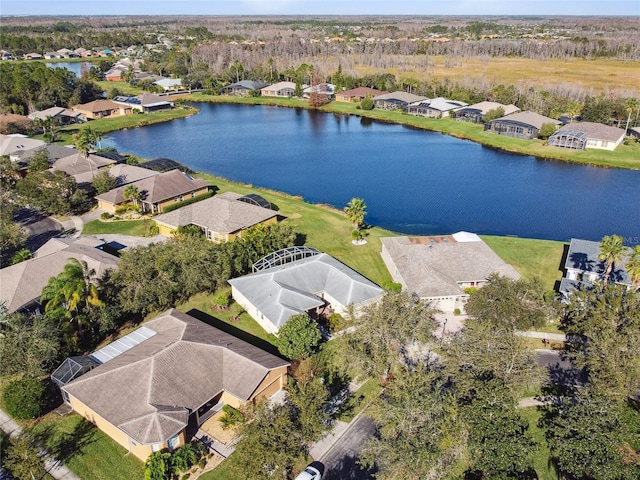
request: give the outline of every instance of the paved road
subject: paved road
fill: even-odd
[[[15,215],[14,220],[24,228],[28,232],[29,236],[27,243],[27,247],[33,252],[39,248],[50,239],[60,234],[63,229],[62,225],[57,221],[51,217],[46,216],[32,209],[26,208],[22,208]]]
[[[536,351],[536,361],[539,366],[545,367],[549,370],[550,383],[554,385],[569,386],[584,386],[588,380],[585,372],[574,367],[569,360],[565,359],[559,351],[542,349]]]
[[[357,462],[358,455],[363,444],[366,440],[374,435],[375,431],[375,425],[371,419],[363,415],[361,415],[352,422],[349,428],[337,442],[333,446],[320,460],[325,465],[325,475],[323,475],[323,480],[371,480],[374,472],[370,472],[362,470]]]

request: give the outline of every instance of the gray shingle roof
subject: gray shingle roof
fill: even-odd
[[[226,234],[238,231],[260,223],[277,216],[277,212],[254,205],[238,201],[241,195],[231,192],[221,194],[158,216],[153,220],[174,228],[181,226],[196,225],[214,232]]]
[[[243,80],[232,84],[222,88],[225,89],[241,88],[249,90],[259,90],[267,86],[268,84],[264,82],[259,81],[247,80]]]
[[[515,279],[520,277],[517,271],[505,262],[482,241],[476,236],[461,232],[450,237],[446,237],[448,241],[429,241],[428,237],[412,238],[404,236],[382,238],[383,249],[387,251],[393,265],[388,265],[393,278],[400,281],[407,289],[422,298],[426,298],[463,295],[463,291],[457,282],[472,282],[485,281],[491,274],[495,273]]]
[[[574,123],[570,123],[565,125],[558,130],[559,132],[566,131],[576,131],[585,133],[588,139],[601,140],[613,142],[616,142],[621,140],[625,133],[624,129],[622,129],[598,123],[590,122],[578,122]]]
[[[529,125],[539,129],[546,123],[557,125],[561,124],[561,122],[555,119],[541,115],[535,112],[529,111],[523,111],[506,115],[491,122],[514,122]]]
[[[81,153],[75,151],[71,155],[59,159],[54,162],[52,168],[54,170],[61,170],[74,177],[78,184],[85,183],[91,183],[100,168],[115,164],[116,161],[97,155],[90,154],[86,159]]]
[[[572,239],[567,253],[567,257],[565,263],[565,269],[576,270],[582,272],[591,272],[603,276],[605,269],[605,265],[603,261],[599,260],[600,250],[600,242],[578,239]],[[630,254],[625,255],[620,263],[615,265],[611,273],[611,281],[618,283],[631,284],[631,280],[629,274],[626,270],[626,264]]]
[[[256,389],[271,370],[290,364],[286,361],[175,309],[171,309],[143,325],[157,334],[106,363],[97,367],[66,385],[63,389],[110,423],[125,431],[138,441],[146,444],[164,442],[187,425],[189,411],[194,411],[224,390],[242,400],[250,399]]]
[[[408,103],[412,103],[427,100],[427,97],[416,95],[402,91],[397,91],[395,92],[379,95],[375,97],[375,101],[392,100],[397,100]]]
[[[9,313],[16,311],[32,302],[39,300],[43,288],[48,282],[49,278],[56,276],[62,271],[69,258],[74,258],[86,262],[89,268],[96,270],[96,276],[100,276],[108,269],[117,266],[119,258],[95,248],[105,242],[88,238],[75,240],[53,238],[37,251],[34,258],[0,270],[0,300],[5,301]]]
[[[463,108],[462,110],[479,110],[484,116],[488,111],[497,109],[498,108],[503,108],[505,115],[509,115],[521,111],[518,107],[512,104],[506,105],[497,102],[483,101]]]
[[[230,280],[229,283],[236,289],[264,315],[265,319],[279,329],[292,315],[308,311],[310,309],[324,304],[324,300],[319,296],[323,292],[345,307],[351,305],[357,306],[382,296],[383,290],[374,283],[327,254],[323,253],[311,257],[267,269],[248,275]]]

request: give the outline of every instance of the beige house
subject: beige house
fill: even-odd
[[[283,81],[261,88],[261,96],[287,97],[291,97],[295,96],[296,83],[293,82]],[[306,89],[306,84],[301,87]]]
[[[612,151],[623,142],[626,130],[615,127],[593,122],[577,122],[566,124],[548,138],[548,145],[558,147],[583,150],[586,149],[598,149]]]
[[[150,213],[161,213],[167,205],[172,205],[208,192],[208,185],[206,181],[192,177],[176,169],[171,171],[148,177],[130,184],[135,186],[143,197],[138,201],[143,212]],[[125,197],[124,193],[128,185],[123,185],[95,197],[98,203],[98,207],[110,213],[115,213],[116,209],[130,202]]]
[[[116,116],[127,115],[132,113],[132,107],[118,104],[110,100],[96,100],[85,104],[79,104],[72,107],[72,110],[84,115],[86,119],[95,119]]]
[[[286,385],[288,362],[285,360],[177,310],[171,309],[144,324],[129,341],[116,345],[117,341],[83,359],[94,364],[87,372],[65,384],[58,378],[53,378],[61,388],[63,398],[72,408],[137,457],[144,461],[151,453],[166,448],[172,450],[188,441],[201,425],[225,405],[241,409],[249,403],[273,396]]]
[[[367,97],[372,97],[374,98],[380,95],[388,94],[389,92],[385,91],[381,91],[373,88],[367,87],[358,87],[353,89],[352,89],[335,93],[335,100],[342,102],[356,103],[361,101]]]
[[[231,192],[228,192],[215,196],[155,217],[154,219],[159,228],[159,233],[170,237],[181,226],[195,225],[202,229],[206,237],[210,240],[217,243],[230,241],[241,236],[246,229],[259,224],[271,224],[277,222],[277,212],[273,210],[248,202],[251,198]]]
[[[464,306],[469,296],[464,290],[471,287],[482,287],[487,281],[489,276],[495,273],[517,280],[520,276],[513,267],[507,264],[485,243],[477,235],[466,232],[459,232],[451,235],[416,237],[386,237],[381,239],[382,247],[381,256],[394,281],[401,284],[404,289],[431,303],[432,306],[444,312],[453,312],[457,309],[464,310]]]

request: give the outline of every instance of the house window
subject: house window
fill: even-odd
[[[160,449],[160,444],[156,443],[152,444],[152,451],[154,452],[158,452]]]
[[[169,450],[173,450],[179,445],[180,441],[179,437],[178,435],[174,435],[176,436],[170,438],[168,442],[168,446]]]
[[[69,394],[65,390],[61,390],[63,399],[65,403],[69,404],[70,402]]]

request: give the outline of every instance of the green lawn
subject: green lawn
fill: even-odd
[[[111,221],[105,222],[99,220],[95,220],[84,225],[82,233],[87,235],[104,234],[119,234],[145,237],[150,227],[154,225],[153,221],[149,219],[145,219],[143,220]]]
[[[565,243],[556,241],[529,239],[514,237],[481,236],[483,240],[506,262],[510,264],[525,278],[539,277],[546,291],[553,289],[555,282],[561,279],[563,273],[560,269]]]
[[[52,412],[40,419],[31,427],[31,431],[47,449],[82,479],[91,480],[140,480],[144,478],[142,462],[132,455],[128,455],[126,450],[94,426],[75,413],[61,418],[57,413]]]
[[[531,438],[537,443],[538,447],[534,454],[533,465],[538,475],[538,480],[557,480],[560,478],[553,467],[550,462],[550,451],[543,430],[538,426],[538,422],[543,413],[536,407],[532,407],[518,410],[522,417],[529,421],[529,433]]]

